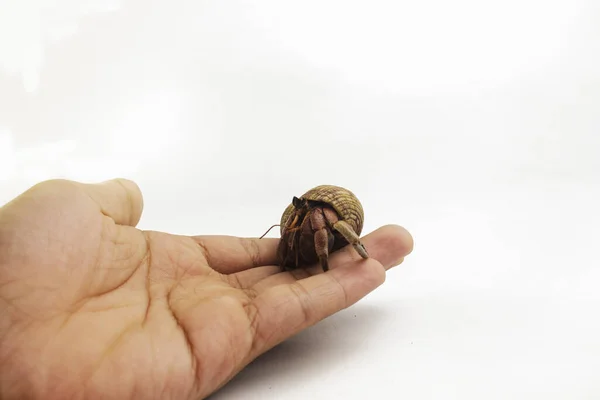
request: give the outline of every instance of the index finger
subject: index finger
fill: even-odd
[[[277,259],[276,255],[279,239],[273,238],[247,238],[223,235],[213,235],[211,236],[193,236],[191,237],[200,247],[210,267],[219,272],[225,274],[230,274],[261,266],[277,264]]]

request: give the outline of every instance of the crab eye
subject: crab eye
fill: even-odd
[[[295,208],[299,208],[302,207],[303,203],[298,197],[294,196],[292,202],[292,203]]]

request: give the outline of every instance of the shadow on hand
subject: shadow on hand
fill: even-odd
[[[224,387],[209,398],[213,400],[220,398],[240,398],[239,393],[258,392],[284,382],[295,385],[300,385],[315,379],[323,379],[333,373],[339,374],[356,354],[365,351],[373,340],[377,340],[376,333],[382,329],[387,318],[383,309],[359,303],[326,319],[275,347],[252,362]]]

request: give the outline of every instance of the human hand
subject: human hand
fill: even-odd
[[[135,183],[125,180],[116,180],[94,185],[56,179],[38,184],[0,209],[0,398],[107,398],[114,399],[137,398],[204,398],[222,386],[251,361],[277,344],[328,316],[353,304],[384,282],[386,270],[400,263],[412,250],[412,238],[408,232],[398,226],[385,226],[362,238],[371,258],[363,260],[348,246],[330,256],[330,270],[325,274],[317,267],[283,273],[274,263],[278,239],[252,239],[223,236],[181,236],[136,229],[142,210],[142,196]]]

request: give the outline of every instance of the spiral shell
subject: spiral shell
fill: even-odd
[[[362,205],[356,196],[350,191],[342,187],[331,185],[322,185],[312,188],[300,197],[308,200],[322,202],[330,205],[338,214],[340,218],[348,223],[359,236],[362,232],[364,217],[364,213]],[[287,225],[288,220],[294,209],[293,204],[289,204],[282,215],[280,230],[282,234]]]

